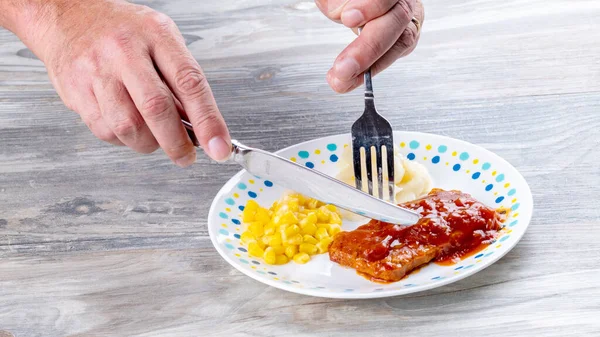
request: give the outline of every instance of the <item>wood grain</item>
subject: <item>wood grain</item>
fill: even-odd
[[[50,85],[43,64],[7,31],[0,30],[0,336],[330,336],[398,335],[409,336],[598,336],[600,332],[600,198],[596,190],[600,182],[600,40],[600,2],[591,0],[514,0],[501,2],[489,0],[426,1],[426,19],[418,50],[374,79],[379,110],[388,116],[396,129],[439,133],[481,145],[503,156],[523,173],[534,193],[535,210],[531,226],[519,245],[499,262],[470,278],[432,291],[394,298],[360,301],[327,300],[296,295],[265,286],[237,272],[218,256],[207,237],[206,218],[212,197],[238,167],[213,164],[202,154],[193,169],[177,169],[161,152],[144,156],[98,142],[76,115],[66,109]],[[172,16],[184,34],[187,44],[207,73],[220,107],[235,137],[250,145],[274,150],[317,137],[346,132],[363,107],[359,92],[337,96],[327,86],[324,76],[337,54],[354,38],[352,33],[324,19],[311,1],[271,0],[177,1],[140,1]]]

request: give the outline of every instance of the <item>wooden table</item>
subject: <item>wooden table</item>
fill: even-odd
[[[178,169],[161,152],[144,156],[97,141],[75,114],[68,111],[52,89],[43,66],[12,34],[0,30],[0,336],[32,337],[39,336],[374,336],[598,336],[600,332],[600,38],[600,2],[593,0],[524,0],[506,1],[428,0],[422,40],[414,53],[374,79],[379,109],[390,118],[395,128],[443,134],[484,146],[507,159],[524,174],[533,192],[536,207],[530,228],[519,245],[497,263],[472,277],[442,288],[401,297],[358,301],[330,300],[293,294],[263,285],[237,272],[218,255],[207,236],[206,219],[211,198],[238,167],[213,164],[203,155],[192,169]],[[326,20],[309,0],[224,1],[178,1],[148,1],[148,5],[172,15],[185,35],[191,50],[205,69],[233,135],[248,144],[274,150],[317,137],[346,132],[362,108],[361,92],[338,96],[329,89],[324,78],[336,55],[354,37],[351,32]]]

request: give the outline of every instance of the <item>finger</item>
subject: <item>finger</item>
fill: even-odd
[[[420,35],[420,31],[415,24],[412,21],[389,51],[380,58],[371,68],[371,73],[373,77],[387,68],[400,58],[408,55],[416,48]],[[414,17],[420,22],[422,28],[424,20],[424,10],[422,2],[417,0]],[[349,92],[364,84],[364,79],[362,75],[356,78],[356,81],[353,82],[348,89]]]
[[[387,14],[367,23],[359,36],[347,47],[342,52],[336,60],[333,67],[329,70],[328,77],[328,81],[331,87],[337,92],[343,93],[348,91],[351,86],[356,84],[357,76],[361,74],[372,65],[391,48],[411,21],[414,4],[414,0],[402,0],[397,3]]]
[[[336,23],[341,23],[341,15],[345,5],[351,1],[349,0],[315,0],[316,5],[323,14],[333,21],[338,22]]]
[[[105,122],[118,138],[123,143],[137,152],[144,153],[150,153],[154,151],[158,148],[158,144],[144,120],[140,115],[129,94],[123,83],[117,80],[111,80],[103,83],[99,80],[93,83],[94,88],[94,92],[98,100],[101,113]]]
[[[92,87],[81,92],[80,92],[77,99],[72,103],[74,109],[80,116],[83,121],[94,135],[99,139],[108,143],[119,146],[124,146],[125,144],[119,140],[119,139],[111,129],[103,118],[95,95],[94,95]]]
[[[68,109],[75,111],[80,117],[94,136],[101,140],[114,145],[120,146],[124,145],[111,130],[103,119],[95,96],[92,87],[86,79],[80,76],[61,78],[58,77],[49,70],[49,75],[54,87]]]
[[[364,24],[385,14],[399,1],[397,0],[354,0],[349,2],[345,5],[341,14],[341,21],[346,27],[353,28],[363,26]]]
[[[132,98],[134,103],[159,145],[176,164],[182,167],[186,167],[192,164],[196,159],[196,151],[183,126],[172,95],[157,73],[149,56],[149,55],[138,57],[135,61],[128,64],[122,74],[123,81]]]
[[[400,37],[388,52],[379,59],[372,67],[372,73],[377,74],[390,66],[397,60],[402,57],[409,55],[417,46],[420,35],[420,30],[413,21],[412,21],[401,35]],[[416,3],[414,16],[419,22],[422,28],[424,20],[424,9],[420,0]]]
[[[200,144],[210,157],[218,161],[226,160],[230,155],[231,149],[231,139],[225,122],[217,106],[210,87],[199,65],[186,48],[183,38],[173,23],[171,34],[161,34],[161,43],[155,43],[152,52],[153,59],[176,97],[180,101],[194,128],[195,133]]]

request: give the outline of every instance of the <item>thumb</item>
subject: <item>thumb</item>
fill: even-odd
[[[324,14],[330,19],[337,22],[341,22],[341,14],[344,8],[351,0],[315,0],[316,5],[321,11]]]

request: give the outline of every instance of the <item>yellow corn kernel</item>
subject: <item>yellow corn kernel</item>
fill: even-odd
[[[248,245],[248,253],[252,256],[259,257],[263,257],[265,253],[264,249],[260,247],[257,241],[250,241]]]
[[[306,217],[300,221],[300,225],[301,227],[308,224],[316,224],[318,220],[318,219],[317,215],[315,211],[310,211],[312,212],[308,213]]]
[[[250,230],[255,237],[259,237],[263,235],[264,233],[264,227],[262,223],[258,222],[253,222],[249,224],[248,229],[249,230]]]
[[[298,218],[290,211],[286,211],[280,218],[277,224],[282,225],[280,224],[284,224],[293,225],[298,223]]]
[[[299,245],[299,252],[301,252],[306,253],[310,255],[314,255],[318,252],[318,248],[313,244],[307,243],[303,243]]]
[[[295,235],[300,233],[300,227],[297,225],[290,225],[292,226],[288,226],[285,230],[285,236],[289,238]]]
[[[337,224],[340,225],[342,224],[342,220],[340,216],[336,213],[331,213],[329,222],[333,224]]]
[[[269,245],[269,240],[270,242],[271,236],[269,235],[265,235],[263,236],[258,240],[256,241],[259,241],[263,243],[265,245]]]
[[[288,226],[284,224],[285,225],[282,225],[278,226],[278,230],[277,233],[279,233],[281,235],[282,239],[284,242],[287,241],[288,237],[286,234],[286,230]]]
[[[336,224],[331,224],[328,232],[331,237],[332,237],[341,232],[341,226]]]
[[[317,210],[317,217],[319,222],[325,223],[329,221],[330,219],[330,213],[331,213],[326,207],[322,206]]]
[[[296,234],[287,238],[286,243],[288,245],[299,245],[302,243],[303,239],[302,235],[300,234]]]
[[[242,221],[245,223],[249,223],[254,221],[255,219],[256,210],[251,209],[247,207],[246,207],[242,213]]]
[[[301,221],[307,217],[307,215],[303,213],[298,212],[296,215],[298,217],[299,221]]]
[[[315,234],[315,236],[318,240],[322,240],[325,238],[329,237],[327,230],[323,227],[319,227],[321,228],[318,228]]]
[[[275,233],[269,237],[268,245],[272,247],[275,247],[282,246],[282,238],[280,234],[281,233]]]
[[[318,243],[316,244],[319,254],[322,254],[327,252],[331,243],[333,242],[333,239],[329,237],[323,239]]]
[[[254,200],[250,199],[246,204],[244,210],[250,210],[255,211],[260,207],[258,203]]]
[[[276,209],[275,214],[276,215],[282,216],[289,211],[288,205],[283,203]]]
[[[294,255],[296,255],[298,252],[298,246],[294,245],[290,245],[285,248],[285,255],[290,259],[292,259]]]
[[[299,210],[300,205],[298,199],[293,199],[288,202],[288,206],[290,210],[290,211],[294,212],[298,212]]]
[[[306,253],[299,253],[295,255],[294,254],[293,261],[299,264],[304,264],[306,263],[310,260],[310,256]]]
[[[305,207],[301,207],[299,211],[299,213],[306,215],[310,214],[311,213],[315,211],[310,209],[309,209]]]
[[[260,248],[264,250],[265,248],[266,250],[267,245],[261,240],[256,240],[256,242]]]
[[[336,211],[337,213],[337,209],[336,206],[331,204],[328,204],[324,206],[330,211],[335,213]]]
[[[317,226],[314,224],[308,224],[301,229],[301,233],[304,235],[313,235],[315,234],[317,230]]]
[[[268,226],[270,227],[265,226],[264,231],[264,235],[271,235],[275,234],[276,230],[274,226]]]
[[[267,224],[270,220],[270,218],[269,213],[267,209],[260,207],[256,212],[255,217],[255,221],[261,222],[263,225]]]
[[[276,264],[280,265],[285,264],[289,261],[288,257],[285,255],[277,255],[276,258]]]
[[[318,225],[317,223],[317,228],[324,228],[328,231],[329,231],[332,225],[329,223],[319,223]]]
[[[285,252],[285,247],[281,246],[278,246],[274,247],[269,247],[273,249],[277,256],[278,255],[283,255]]]
[[[272,247],[269,247],[264,251],[263,258],[265,262],[265,263],[273,265],[274,264],[276,264],[276,257],[277,255]]]
[[[310,199],[307,200],[305,204],[307,208],[312,209],[316,209],[318,206],[318,200],[310,198]]]
[[[240,239],[242,243],[247,243],[253,240],[256,240],[256,237],[250,231],[246,231],[241,234]]]
[[[316,244],[319,242],[316,238],[311,235],[305,234],[307,235],[303,235],[303,243]]]

